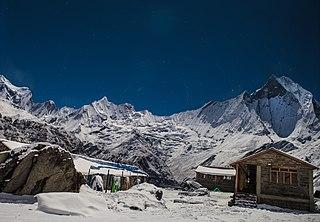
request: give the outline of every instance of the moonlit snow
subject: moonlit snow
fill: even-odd
[[[201,221],[205,222],[220,221],[265,221],[269,222],[274,221],[289,221],[293,222],[306,221],[319,221],[319,215],[311,213],[293,211],[265,205],[260,205],[257,209],[243,208],[234,206],[229,208],[227,203],[230,199],[231,193],[225,193],[211,192],[210,196],[201,196],[189,197],[177,195],[179,191],[167,189],[163,189],[164,195],[162,200],[158,201],[152,193],[158,188],[150,184],[146,183],[133,187],[129,190],[111,194],[98,192],[92,190],[86,186],[81,187],[80,193],[45,193],[37,195],[38,202],[34,203],[21,203],[18,199],[28,198],[22,197],[12,198],[12,203],[4,203],[2,195],[0,195],[0,222],[14,222],[18,221],[25,222],[30,221],[53,222],[78,222],[83,221],[90,222],[109,221],[113,222],[120,221],[131,222],[135,221],[148,222],[158,222],[163,221],[182,222]]]

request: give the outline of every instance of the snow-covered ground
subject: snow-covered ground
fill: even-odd
[[[179,191],[166,189],[162,189],[164,193],[162,201],[157,201],[151,194],[155,188],[151,185],[147,185],[141,189],[134,187],[128,191],[125,191],[114,194],[104,194],[93,191],[83,186],[80,193],[60,193],[40,194],[38,200],[40,201],[32,204],[32,198],[28,197],[19,198],[15,197],[11,198],[8,195],[0,194],[0,221],[6,222],[27,221],[55,222],[108,221],[124,221],[128,222],[135,221],[157,222],[164,221],[180,221],[184,222],[191,221],[292,221],[320,221],[320,214],[293,211],[267,206],[261,206],[257,209],[253,209],[237,207],[228,207],[227,203],[230,199],[231,193],[219,193],[211,192],[210,197],[206,196],[196,197],[189,197],[178,195]],[[141,211],[137,210],[132,210],[127,207],[131,204],[139,206],[143,201],[146,208]],[[182,200],[186,203],[175,203],[176,199]]]

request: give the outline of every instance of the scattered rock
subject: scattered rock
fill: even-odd
[[[203,188],[203,186],[199,183],[193,180],[189,179],[190,180],[187,180],[183,182],[182,181],[181,187],[182,187],[184,191],[192,191],[196,190],[200,188]]]
[[[183,191],[178,193],[178,195],[189,196],[210,196],[210,193],[207,188],[199,188],[199,189],[192,191]]]
[[[111,203],[108,205],[114,205],[114,203],[116,203],[118,208],[123,209],[127,208],[133,210],[137,210],[141,211],[152,208],[155,209],[163,208],[164,209],[166,208],[165,204],[163,200],[158,200],[156,197],[156,193],[162,193],[157,187],[151,184],[145,183],[137,185],[136,185],[126,191],[120,191],[115,193],[109,194],[107,194],[107,201]]]
[[[174,201],[172,202],[177,203],[192,204],[202,204],[205,202],[201,201],[192,200],[178,199],[174,199]]]
[[[157,200],[161,201],[160,200],[162,199],[163,193],[161,190],[157,190],[155,195]]]

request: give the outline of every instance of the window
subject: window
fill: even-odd
[[[284,173],[284,179],[283,177],[284,181],[283,179],[284,184],[291,184],[290,175],[290,173]]]
[[[278,183],[278,172],[276,171],[271,171],[271,175],[270,180],[272,182]]]
[[[214,175],[209,175],[209,179],[212,181],[216,181],[216,176]]]
[[[215,175],[203,174],[202,173],[201,178],[204,179],[212,181],[216,181],[217,180],[217,176]]]
[[[298,183],[297,173],[293,173],[292,175],[291,173],[291,184],[295,185],[299,184]]]
[[[297,185],[298,183],[297,171],[296,169],[284,168],[270,168],[270,182],[276,183],[278,184]]]

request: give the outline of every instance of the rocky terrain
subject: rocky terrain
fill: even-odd
[[[147,111],[136,111],[132,105],[128,104],[117,105],[111,102],[105,97],[77,109],[65,107],[59,108],[51,101],[36,104],[32,99],[32,92],[26,87],[18,87],[11,84],[5,77],[1,75],[0,80],[0,124],[0,135],[5,138],[23,142],[45,141],[57,144],[73,152],[84,154],[92,157],[138,165],[149,174],[156,184],[175,184],[188,177],[194,177],[193,171],[199,164],[210,165],[226,165],[247,154],[261,148],[273,146],[314,164],[320,167],[320,106],[311,93],[306,90],[286,77],[271,77],[264,86],[252,93],[244,92],[238,96],[225,101],[213,101],[209,102],[199,109],[180,113],[169,116],[157,116]],[[316,188],[320,186],[320,176],[319,171],[315,177]]]
[[[79,192],[80,186],[85,183],[85,181],[81,173],[77,173],[70,153],[58,146],[45,143],[38,143],[30,145],[23,145],[12,150],[10,146],[6,151],[2,144],[2,152],[0,152],[0,192],[11,193],[21,195],[27,194],[28,195],[32,195],[40,193],[53,192]]]

